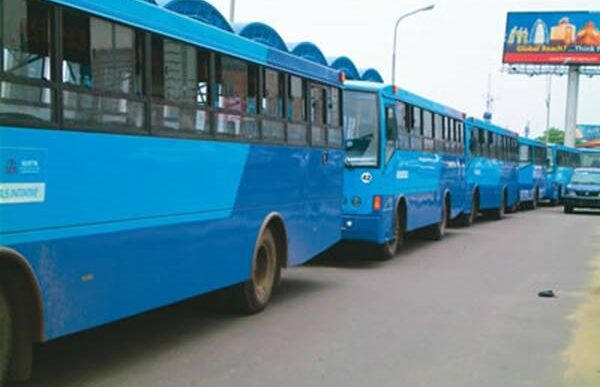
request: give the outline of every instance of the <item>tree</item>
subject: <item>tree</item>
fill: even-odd
[[[539,141],[546,142],[546,138],[548,141],[548,143],[564,144],[565,137],[565,133],[564,131],[557,128],[551,128],[547,130],[546,130],[542,136],[537,137],[538,142]]]

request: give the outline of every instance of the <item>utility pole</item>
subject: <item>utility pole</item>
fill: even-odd
[[[235,0],[230,0],[230,15],[229,20],[232,25],[235,21]]]
[[[545,142],[547,143],[549,142],[549,138],[551,109],[551,104],[552,82],[552,75],[548,73],[546,80],[546,97],[545,101],[546,107],[546,129]]]
[[[579,85],[579,66],[573,65],[569,65],[568,78],[567,101],[565,123],[565,145],[567,146],[574,147],[575,145],[577,118]]]

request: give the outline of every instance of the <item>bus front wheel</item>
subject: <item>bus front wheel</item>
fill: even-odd
[[[394,218],[393,230],[393,234],[391,238],[387,242],[382,245],[378,246],[377,256],[378,260],[384,261],[393,258],[400,248],[404,243],[405,237],[404,220],[404,216],[402,211],[398,211],[396,216]]]
[[[479,212],[479,197],[478,193],[474,193],[471,200],[471,204],[470,213],[466,214],[461,214],[456,220],[451,222],[451,226],[464,227],[470,227],[476,220],[477,216]]]
[[[0,386],[5,385],[7,373],[12,347],[12,317],[9,303],[4,291],[0,288]]]
[[[271,299],[272,293],[281,275],[281,268],[278,249],[275,237],[271,229],[267,228],[260,237],[253,257],[251,278],[247,281],[233,288],[233,296],[237,311],[246,314],[255,314],[265,309]]]
[[[534,191],[534,193],[532,201],[530,205],[530,208],[533,210],[537,209],[539,202],[539,190],[536,188]]]

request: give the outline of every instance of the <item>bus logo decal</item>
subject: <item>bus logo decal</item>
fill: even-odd
[[[0,183],[0,204],[11,204],[34,203],[40,203],[45,201],[45,183]]]
[[[409,171],[407,170],[400,170],[396,172],[396,179],[403,180],[409,179]]]
[[[10,175],[15,174],[17,171],[16,161],[13,159],[9,159],[6,166],[6,173]]]
[[[366,172],[361,175],[361,181],[365,184],[369,184],[372,182],[373,178],[372,174],[368,172]]]

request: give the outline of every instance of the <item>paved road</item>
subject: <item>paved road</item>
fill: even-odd
[[[247,386],[373,386],[505,386],[600,386],[600,274],[594,282],[594,259],[600,259],[600,214],[563,215],[560,209],[547,208],[511,216],[501,222],[483,221],[468,229],[451,230],[444,242],[410,241],[403,253],[385,264],[356,259],[339,261],[324,260],[287,271],[274,303],[265,313],[251,317],[222,316],[206,309],[204,299],[196,300],[51,343],[36,350],[35,376],[28,386]],[[557,299],[538,299],[538,290],[556,289]]]

